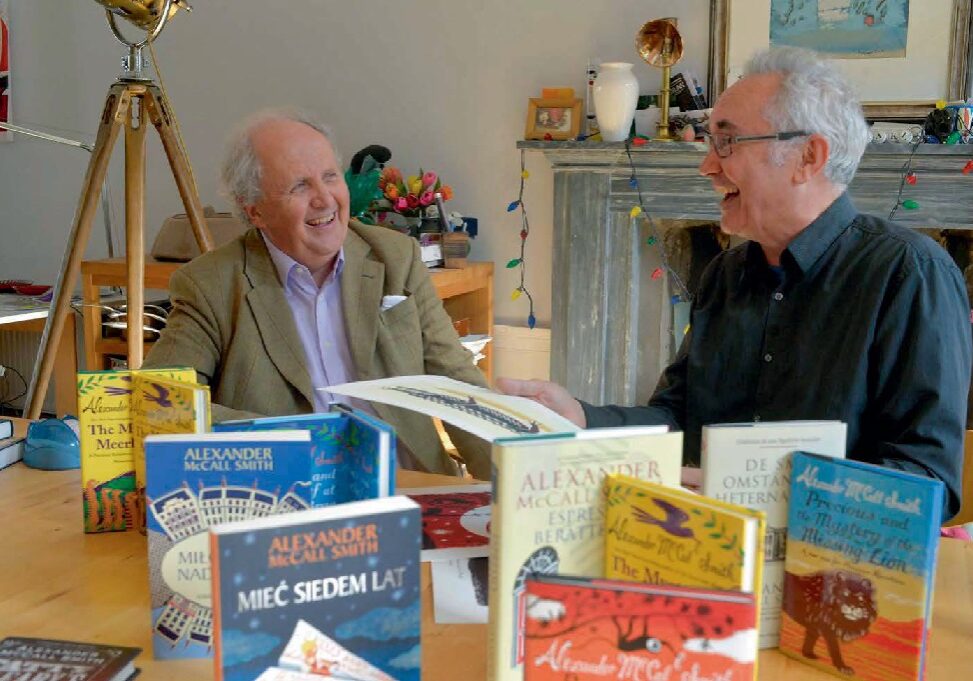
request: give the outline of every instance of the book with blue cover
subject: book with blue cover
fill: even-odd
[[[419,506],[405,497],[395,497],[348,503],[298,513],[216,526],[209,533],[213,572],[213,603],[215,646],[215,678],[219,681],[250,681],[262,679],[335,677],[363,681],[420,681],[420,566],[421,522]]]
[[[392,494],[395,488],[396,444],[394,429],[383,421],[357,410],[337,405],[333,412],[227,421],[213,425],[213,430],[219,432],[251,430],[304,429],[310,432],[313,456],[312,489],[312,502],[315,507],[388,496]]]
[[[938,480],[855,461],[797,452],[793,454],[780,645],[782,652],[832,674],[864,681],[915,681],[924,678],[924,665],[930,627],[933,587],[945,486]]]
[[[205,658],[212,655],[212,618],[208,528],[217,524],[303,510],[311,508],[310,455],[310,434],[304,430],[262,432],[148,435],[146,439],[147,522],[153,653],[156,659]]]

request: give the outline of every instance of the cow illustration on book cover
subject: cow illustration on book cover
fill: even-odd
[[[944,487],[939,481],[855,461],[794,453],[783,594],[780,651],[830,673],[863,681],[917,681],[923,678],[931,614],[931,599]]]
[[[526,579],[525,680],[542,681],[570,678],[579,681],[591,679],[648,679],[683,678],[706,679],[749,679],[754,677],[757,646],[755,595],[736,592],[563,576],[537,576]]]

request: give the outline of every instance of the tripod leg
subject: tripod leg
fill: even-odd
[[[202,206],[199,199],[198,192],[190,172],[189,162],[177,140],[172,127],[170,113],[166,107],[160,89],[154,85],[149,85],[145,98],[148,115],[157,129],[169,163],[188,218],[192,227],[196,240],[201,252],[207,252],[214,248],[213,239],[206,223]]]
[[[51,310],[46,321],[39,349],[39,359],[35,364],[28,390],[24,413],[24,418],[37,419],[40,415],[44,398],[55,363],[56,345],[52,340],[60,337],[68,313],[75,282],[78,277],[81,262],[89,236],[92,222],[114,143],[130,103],[130,96],[124,87],[115,84],[109,90],[91,157],[86,173],[76,214],[54,290]]]
[[[126,254],[128,279],[127,292],[127,355],[128,369],[140,369],[143,359],[144,289],[144,206],[145,184],[145,132],[146,118],[144,108],[145,100],[144,95],[134,95],[128,113],[125,129],[125,194],[126,216]]]

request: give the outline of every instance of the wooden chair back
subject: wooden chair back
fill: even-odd
[[[947,522],[944,526],[952,526],[973,523],[973,430],[967,430],[964,441],[964,458],[962,480],[962,501],[959,513]]]

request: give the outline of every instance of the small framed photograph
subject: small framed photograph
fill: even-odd
[[[570,140],[576,138],[580,132],[582,115],[582,100],[577,98],[566,100],[538,98],[530,98],[529,103],[525,139],[541,140],[545,139],[562,140]]]

